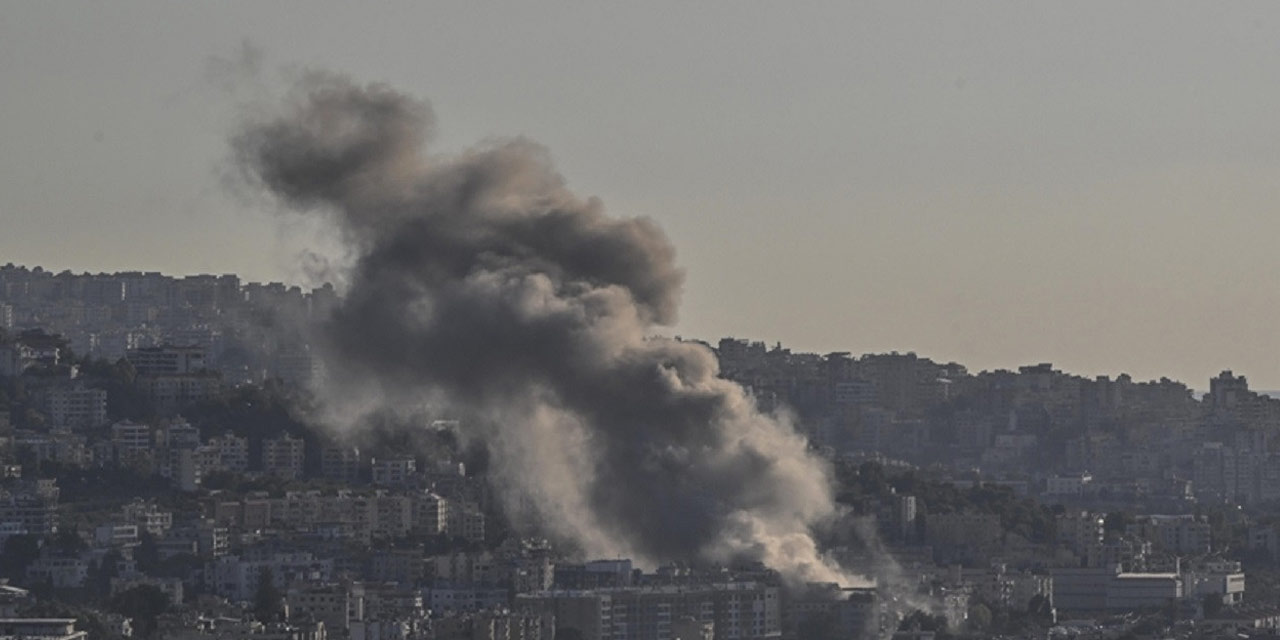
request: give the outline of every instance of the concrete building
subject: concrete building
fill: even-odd
[[[679,619],[672,624],[672,640],[714,640],[714,623],[701,621],[690,616]]]
[[[184,602],[185,594],[182,580],[177,578],[150,577],[139,574],[128,577],[116,577],[111,580],[111,594],[115,595],[139,586],[148,586],[156,588],[169,597],[170,603],[179,605]]]
[[[1004,563],[993,563],[989,568],[965,568],[955,565],[951,568],[951,584],[959,586],[970,586],[973,595],[980,598],[984,601],[1017,610],[1025,610],[1030,600],[1036,596],[1040,596],[1053,600],[1053,582],[1051,576],[1021,571],[1011,571]]]
[[[197,450],[190,448],[168,449],[161,471],[161,475],[170,479],[173,487],[180,491],[191,492],[198,490],[202,482],[207,466]]]
[[[26,577],[32,584],[48,584],[55,588],[64,588],[73,589],[83,587],[87,578],[90,565],[89,561],[82,557],[66,557],[42,556],[31,563],[26,570]]]
[[[485,529],[486,518],[476,505],[453,500],[446,502],[447,510],[447,516],[444,529],[440,533],[453,537],[460,537],[472,542],[483,542],[485,538]]]
[[[1208,398],[1212,407],[1217,410],[1229,410],[1234,409],[1251,398],[1251,393],[1248,387],[1246,376],[1234,376],[1232,371],[1224,370],[1217,377],[1210,379],[1210,392]]]
[[[435,584],[426,591],[426,603],[432,612],[473,612],[507,607],[510,603],[511,595],[509,589],[492,586]]]
[[[284,434],[277,438],[264,440],[262,449],[263,469],[267,474],[286,479],[299,479],[302,475],[304,460],[304,440]]]
[[[448,526],[449,500],[430,491],[425,490],[414,494],[413,513],[415,530],[425,535],[437,535],[445,532]]]
[[[216,372],[202,372],[198,373],[148,376],[140,376],[136,383],[157,412],[162,415],[171,415],[179,411],[186,405],[215,397],[221,391],[221,379]]]
[[[916,539],[917,509],[917,502],[915,496],[907,495],[902,495],[897,497],[895,504],[894,517],[894,532],[899,541],[905,543],[910,542]]]
[[[18,528],[29,534],[44,536],[58,533],[59,516],[57,499],[24,493],[0,492],[0,524]]]
[[[413,516],[414,510],[413,500],[411,496],[380,493],[372,497],[375,514],[370,534],[373,538],[382,539],[395,539],[408,536],[413,530],[414,520]]]
[[[1121,573],[1118,566],[1097,568],[1061,568],[1052,570],[1054,606],[1060,610],[1075,612],[1118,610],[1130,611],[1163,607],[1171,601],[1182,598],[1184,593],[1182,576],[1176,573]]]
[[[79,429],[100,427],[107,424],[107,392],[103,390],[85,388],[82,384],[70,387],[56,387],[48,390],[45,394],[45,410],[53,427],[70,427]]]
[[[12,618],[17,617],[19,610],[27,607],[34,603],[34,600],[29,591],[29,590],[7,584],[0,584],[0,618]]]
[[[1208,553],[1211,548],[1211,528],[1206,519],[1190,514],[1183,515],[1140,515],[1133,524],[1128,525],[1127,533],[1152,543],[1154,550],[1180,555],[1191,555]]]
[[[147,501],[140,499],[135,500],[123,506],[121,512],[123,521],[135,524],[139,529],[157,537],[163,537],[173,525],[173,513],[159,508],[155,501]]]
[[[163,446],[171,448],[194,448],[201,445],[200,431],[179,416],[164,425],[160,431],[163,441]]]
[[[112,441],[117,451],[150,451],[153,446],[152,428],[147,425],[124,420],[113,424],[111,428],[112,436]]]
[[[1197,563],[1193,568],[1185,572],[1183,576],[1186,595],[1199,597],[1220,596],[1224,605],[1235,605],[1243,602],[1245,589],[1245,576],[1238,561],[1216,560]]]
[[[277,350],[272,359],[271,375],[292,386],[305,386],[324,377],[323,361],[313,353],[309,345],[305,344],[288,344]]]
[[[379,582],[401,585],[415,585],[424,580],[427,576],[428,559],[424,557],[421,551],[399,550],[381,550],[373,553],[369,563],[368,577]]]
[[[1099,568],[1057,568],[1050,570],[1053,581],[1054,607],[1064,611],[1101,611],[1106,609],[1107,603],[1106,595],[1110,583],[1119,573],[1118,567],[1101,567]]]
[[[339,445],[327,445],[322,449],[321,466],[321,473],[324,478],[349,484],[354,483],[359,479],[361,460],[360,450],[356,447]]]
[[[1087,473],[1075,473],[1050,476],[1046,480],[1046,495],[1058,497],[1078,497],[1084,494],[1092,483],[1093,479],[1092,475]]]
[[[206,368],[205,350],[197,346],[184,346],[165,345],[157,347],[148,347],[127,350],[126,358],[134,368],[138,375],[151,377],[183,375],[196,373]]]
[[[103,524],[94,528],[94,543],[98,548],[119,547],[133,547],[140,543],[139,528],[134,524]]]
[[[378,458],[371,460],[372,470],[372,480],[374,484],[385,486],[406,486],[412,483],[417,477],[415,460],[411,457],[400,457]]]
[[[1280,555],[1280,533],[1274,526],[1251,526],[1248,532],[1249,548],[1255,550],[1264,550],[1274,559]]]
[[[557,630],[574,629],[584,637],[614,640],[668,640],[674,637],[675,627],[694,625],[701,629],[711,626],[717,639],[731,640],[777,637],[782,633],[782,614],[778,588],[757,583],[702,584],[575,591],[552,591],[516,595],[515,608],[532,614],[554,616]],[[870,614],[873,609],[852,606],[847,598],[844,606]]]
[[[28,640],[88,640],[88,632],[76,630],[76,620],[72,618],[1,618],[0,623],[0,637]]]
[[[618,588],[633,586],[633,565],[630,559],[591,560],[585,563],[557,563],[554,568],[553,582],[557,589],[574,590],[584,590],[604,588]]]
[[[1170,573],[1122,573],[1113,578],[1108,585],[1106,597],[1106,608],[1110,610],[1131,611],[1160,608],[1175,600],[1182,598],[1184,594],[1182,578],[1178,575]]]
[[[1099,513],[1092,513],[1085,511],[1072,511],[1057,516],[1057,537],[1058,543],[1070,549],[1078,555],[1084,555],[1093,547],[1103,542],[1105,524],[1103,515]]]
[[[575,630],[583,640],[617,640],[613,634],[613,597],[608,593],[592,591],[550,591],[531,594],[520,594],[515,597],[514,608],[518,611],[554,619],[556,631]]]
[[[209,445],[217,449],[220,469],[232,473],[243,473],[249,469],[249,442],[247,438],[235,436],[232,432],[227,432],[219,436],[215,436],[209,440]]]
[[[238,602],[250,602],[257,590],[259,577],[264,569],[269,570],[276,588],[284,591],[295,582],[326,582],[332,579],[332,561],[316,559],[310,552],[281,552],[250,560],[234,556],[223,556],[216,559],[205,573],[206,587],[214,593]]]
[[[791,598],[787,605],[784,628],[787,633],[796,637],[803,637],[815,627],[823,629],[829,637],[847,638],[882,637],[879,613],[880,605],[875,589],[847,589],[835,584],[810,584],[807,589]],[[721,633],[717,624],[716,637],[720,637]],[[760,636],[737,636],[754,638]]]
[[[352,620],[363,619],[363,596],[362,589],[353,587],[350,583],[308,583],[296,582],[289,587],[285,600],[289,620],[321,621],[329,632],[342,634],[348,631]]]
[[[433,620],[432,637],[438,640],[552,640],[554,636],[554,621],[547,617],[501,610],[449,615]]]

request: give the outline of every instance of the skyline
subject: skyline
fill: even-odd
[[[1020,363],[1006,367],[997,367],[993,369],[973,369],[963,362],[941,360],[927,353],[889,351],[881,352],[873,351],[858,353],[841,350],[821,352],[803,349],[782,340],[766,339],[754,336],[721,335],[716,336],[674,335],[676,339],[702,343],[715,350],[717,340],[734,340],[755,344],[763,344],[768,349],[781,348],[793,354],[813,354],[824,356],[843,353],[851,355],[856,359],[866,356],[899,355],[913,355],[936,362],[940,365],[957,364],[963,366],[973,375],[1001,372],[1017,372],[1023,368],[1033,368],[1045,364],[1054,365],[1054,370],[1068,376],[1087,378],[1091,377],[1088,373],[1073,371],[1058,367],[1054,363],[1036,362]],[[151,272],[168,278],[179,279],[187,277],[212,276],[220,277],[231,276],[239,278],[242,285],[282,284],[287,287],[301,288],[304,294],[310,293],[305,286],[291,282],[261,282],[243,279],[236,273],[202,273],[180,274],[157,272]],[[140,270],[128,270],[117,272],[74,272],[70,270],[57,270],[46,268],[42,265],[17,265],[10,263],[0,267],[36,270],[55,275],[67,273],[77,276],[109,276],[124,273],[144,273]],[[1130,376],[1135,383],[1158,382],[1165,379],[1186,385],[1199,399],[1209,393],[1205,388],[1197,387],[1193,381],[1161,376],[1146,379]],[[1250,391],[1280,399],[1280,390],[1259,389],[1251,383]],[[1225,373],[1234,374],[1239,378],[1250,379],[1245,372],[1226,369],[1213,376]],[[1098,374],[1111,378],[1129,374],[1125,371]],[[319,286],[327,286],[333,283],[324,282]]]
[[[742,335],[812,351],[910,352],[986,370],[1045,361],[1081,375],[1129,373],[1139,380],[1167,376],[1198,386],[1225,368],[1246,375],[1257,388],[1280,388],[1279,340],[1270,321],[1280,313],[1266,274],[1280,264],[1268,241],[1275,229],[1271,114],[1277,104],[1276,8],[1260,4],[1231,12],[1188,4],[1064,7],[984,4],[965,7],[761,8],[726,14],[709,4],[667,16],[653,8],[488,14],[483,8],[436,6],[368,16],[337,5],[303,16],[277,7],[200,8],[134,4],[119,9],[15,4],[0,31],[0,54],[28,63],[0,69],[0,82],[27,90],[4,92],[0,178],[0,214],[11,231],[0,237],[0,260],[79,272],[136,268],[170,273],[235,272],[251,279],[303,282],[295,250],[313,244],[265,210],[225,195],[219,176],[239,98],[223,93],[209,75],[211,58],[235,59],[240,41],[267,42],[261,78],[271,80],[282,65],[315,65],[392,83],[430,101],[439,115],[437,147],[456,153],[492,135],[524,135],[546,146],[573,190],[601,198],[611,216],[650,216],[666,230],[687,273],[682,318],[671,333],[692,336]]]

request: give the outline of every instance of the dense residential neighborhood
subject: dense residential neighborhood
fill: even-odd
[[[763,409],[786,413],[827,466],[843,516],[817,535],[825,553],[863,582],[793,584],[759,562],[708,565],[690,558],[650,566],[643,558],[587,558],[526,522],[516,522],[491,481],[486,454],[467,439],[465,425],[445,414],[369,432],[343,434],[313,425],[311,382],[327,374],[304,328],[332,306],[335,291],[240,282],[235,276],[170,277],[155,273],[71,274],[8,266],[0,268],[0,578],[0,636],[36,638],[540,639],[1078,637],[1212,637],[1265,634],[1280,627],[1280,402],[1249,388],[1246,378],[1225,370],[1201,393],[1178,381],[1076,376],[1045,363],[979,373],[914,354],[811,354],[729,337],[712,344],[723,377],[743,385]]]

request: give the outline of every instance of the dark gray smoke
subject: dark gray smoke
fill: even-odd
[[[429,105],[381,85],[359,86],[340,76],[312,75],[303,80],[277,110],[252,120],[233,141],[236,158],[249,175],[292,209],[330,217],[355,256],[344,298],[323,332],[329,383],[321,397],[329,399],[339,426],[371,409],[429,407],[463,417],[469,431],[488,445],[512,517],[531,517],[591,555],[629,556],[648,563],[693,557],[711,560],[759,559],[796,579],[850,581],[818,553],[809,528],[834,512],[825,469],[785,420],[761,414],[741,387],[719,378],[714,353],[697,344],[651,337],[655,327],[674,323],[683,277],[665,234],[649,220],[607,217],[600,202],[569,193],[543,148],[521,139],[494,142],[452,157],[431,156],[424,149],[435,123]]]

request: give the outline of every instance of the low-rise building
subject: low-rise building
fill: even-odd
[[[1084,494],[1094,479],[1090,473],[1075,473],[1073,474],[1063,474],[1051,476],[1046,479],[1046,495],[1057,497],[1078,497]]]
[[[76,620],[72,618],[0,618],[0,637],[27,640],[88,640],[88,632],[76,630]]]
[[[1077,612],[1117,610],[1132,611],[1162,607],[1184,596],[1183,577],[1177,573],[1121,573],[1119,566],[1094,568],[1058,568],[1052,570],[1053,582],[1053,603],[1059,610]]]
[[[309,552],[278,552],[260,558],[249,560],[236,556],[223,556],[212,562],[205,573],[206,585],[212,592],[238,602],[247,602],[252,599],[259,585],[259,577],[265,569],[269,571],[275,587],[284,592],[293,582],[324,582],[332,579],[332,560],[318,559]]]

